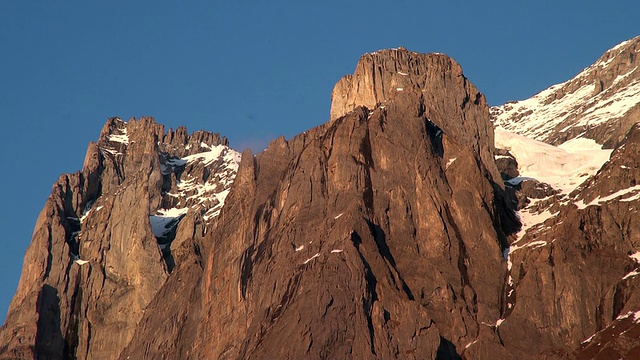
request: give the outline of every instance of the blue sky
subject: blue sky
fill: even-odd
[[[509,100],[526,98],[555,83],[569,79],[616,44],[640,34],[637,17],[640,12],[640,2],[620,0],[607,5],[602,1],[406,1],[222,1],[104,1],[4,0],[0,2],[0,105],[2,130],[0,134],[0,188],[4,197],[0,209],[3,248],[0,255],[0,321],[3,317],[17,285],[24,255],[37,217],[58,175],[80,170],[88,142],[96,140],[106,119],[117,115],[124,119],[149,115],[169,127],[184,125],[191,131],[203,129],[227,135],[233,148],[261,150],[268,141],[282,134],[288,138],[328,120],[331,89],[342,75],[352,72],[361,54],[383,48],[403,46],[417,52],[443,52],[455,58],[462,66],[467,77],[486,95],[490,104],[497,105]]]

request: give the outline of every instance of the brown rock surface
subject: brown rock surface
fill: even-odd
[[[338,81],[333,90],[330,117],[332,121],[362,105],[371,110],[392,101],[398,106],[422,106],[427,103],[423,114],[436,126],[456,141],[473,147],[474,151],[479,153],[484,164],[492,173],[494,177],[499,175],[494,165],[494,135],[490,125],[483,120],[487,117],[487,103],[485,98],[464,75],[461,66],[450,57],[439,53],[425,54],[416,53],[401,47],[396,49],[383,50],[363,55],[360,59],[353,74],[344,77]],[[406,104],[404,99],[422,98],[422,104]]]
[[[482,132],[491,130],[485,101],[458,102],[444,95],[464,93],[473,87],[459,73],[451,75],[453,62],[440,54],[430,71],[460,78],[444,87],[440,96],[407,91],[373,110],[362,107],[291,140],[277,139],[259,156],[244,155],[236,182],[215,228],[207,237],[213,245],[207,260],[202,282],[202,314],[196,347],[200,358],[331,358],[360,357],[399,358],[433,358],[440,352],[441,356],[456,356],[488,330],[483,323],[494,323],[499,318],[505,265],[499,240],[505,236],[500,227],[495,191],[501,191],[491,173],[498,173],[492,160],[488,169],[476,151],[487,138]],[[494,335],[482,335],[482,348],[475,350],[476,359],[493,351],[508,353]],[[461,114],[439,124],[430,121],[441,114]],[[454,120],[467,118],[461,125]],[[481,149],[492,155],[490,147]]]

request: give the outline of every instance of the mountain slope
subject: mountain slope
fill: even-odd
[[[596,339],[599,335],[592,336],[595,332],[611,334],[611,329],[626,314],[640,310],[639,285],[636,275],[637,254],[640,249],[640,223],[636,220],[640,201],[640,189],[637,185],[640,180],[639,152],[640,140],[640,126],[635,125],[612,154],[611,159],[592,177],[570,194],[540,201],[537,210],[547,212],[548,216],[536,226],[528,229],[516,242],[512,243],[508,253],[509,275],[508,311],[500,326],[500,333],[506,347],[523,356],[531,354],[533,349],[568,358],[575,349],[587,359],[605,348],[600,355],[615,358],[631,354],[625,352],[640,345],[638,339],[619,338]],[[522,336],[532,340],[528,346],[521,341]]]
[[[553,86],[526,100],[511,102],[491,109],[492,117],[495,124],[503,129],[554,145],[559,145],[566,141],[576,138],[592,139],[608,148],[612,148],[621,141],[633,124],[640,121],[640,36],[621,43],[609,50],[595,63],[587,68],[570,80]]]

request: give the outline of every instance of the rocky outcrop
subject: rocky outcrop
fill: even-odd
[[[183,259],[179,244],[175,244],[176,256],[172,256],[166,236],[154,233],[155,213],[164,211],[163,205],[181,194],[171,194],[172,182],[194,176],[202,181],[202,170],[216,179],[215,169],[224,168],[220,176],[230,176],[224,157],[211,158],[209,163],[197,165],[188,155],[197,156],[205,148],[225,148],[226,139],[214,134],[200,132],[184,137],[185,128],[165,134],[163,126],[148,118],[126,122],[114,117],[106,123],[97,142],[89,145],[83,170],[75,174],[60,176],[36,224],[32,241],[26,255],[19,289],[14,298],[0,336],[0,358],[115,358],[131,339],[147,307],[166,280],[176,259]],[[209,209],[205,206],[190,216],[186,226],[195,228],[196,218]],[[230,178],[217,185],[221,190],[228,189]],[[182,234],[179,228],[176,237],[181,239],[192,236]],[[190,173],[191,167],[200,169],[200,175]],[[171,225],[175,227],[180,218],[176,218]],[[190,150],[184,145],[193,144]],[[188,156],[185,161],[178,156]]]
[[[495,162],[499,172],[504,180],[508,180],[519,176],[518,163],[516,159],[508,150],[502,149],[496,149]]]
[[[613,148],[621,141],[632,126],[640,120],[640,36],[621,43],[603,54],[598,61],[567,82],[555,85],[526,100],[508,103],[491,109],[492,117],[495,124],[511,132],[524,135],[556,146],[577,137],[592,139],[608,148]]]

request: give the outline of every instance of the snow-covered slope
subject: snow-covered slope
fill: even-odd
[[[507,149],[517,160],[520,177],[508,181],[515,183],[527,178],[532,178],[550,185],[564,194],[569,194],[589,176],[593,175],[608,160],[612,150],[603,150],[595,141],[587,139],[573,139],[557,147],[520,135],[497,128],[495,132],[495,142],[497,148]]]
[[[158,237],[163,236],[172,229],[179,219],[191,209],[197,209],[202,213],[204,220],[208,221],[219,214],[231,186],[235,178],[242,154],[224,145],[210,146],[204,143],[200,146],[210,150],[180,158],[168,158],[163,165],[163,175],[175,177],[175,182],[170,190],[165,193],[164,208],[158,210],[150,219],[154,233]]]
[[[583,138],[594,139],[597,143],[612,147],[619,142],[634,123],[640,121],[640,50],[640,36],[621,43],[606,52],[597,62],[585,69],[569,81],[552,86],[529,99],[505,104],[491,109],[494,124],[506,130],[552,144],[557,145],[574,138]]]
[[[495,132],[495,147],[508,150],[517,159],[520,176],[507,181],[508,185],[517,185],[524,180],[533,179],[549,185],[560,192],[552,197],[559,199],[566,199],[568,195],[587,179],[596,173],[609,158],[612,150],[603,150],[595,141],[587,139],[574,139],[565,143],[558,147],[548,144],[498,128]],[[517,237],[521,239],[528,230],[537,226],[556,214],[549,207],[554,203],[548,197],[540,199],[531,199],[529,204],[517,212],[522,225]],[[517,246],[511,250],[516,251]]]

